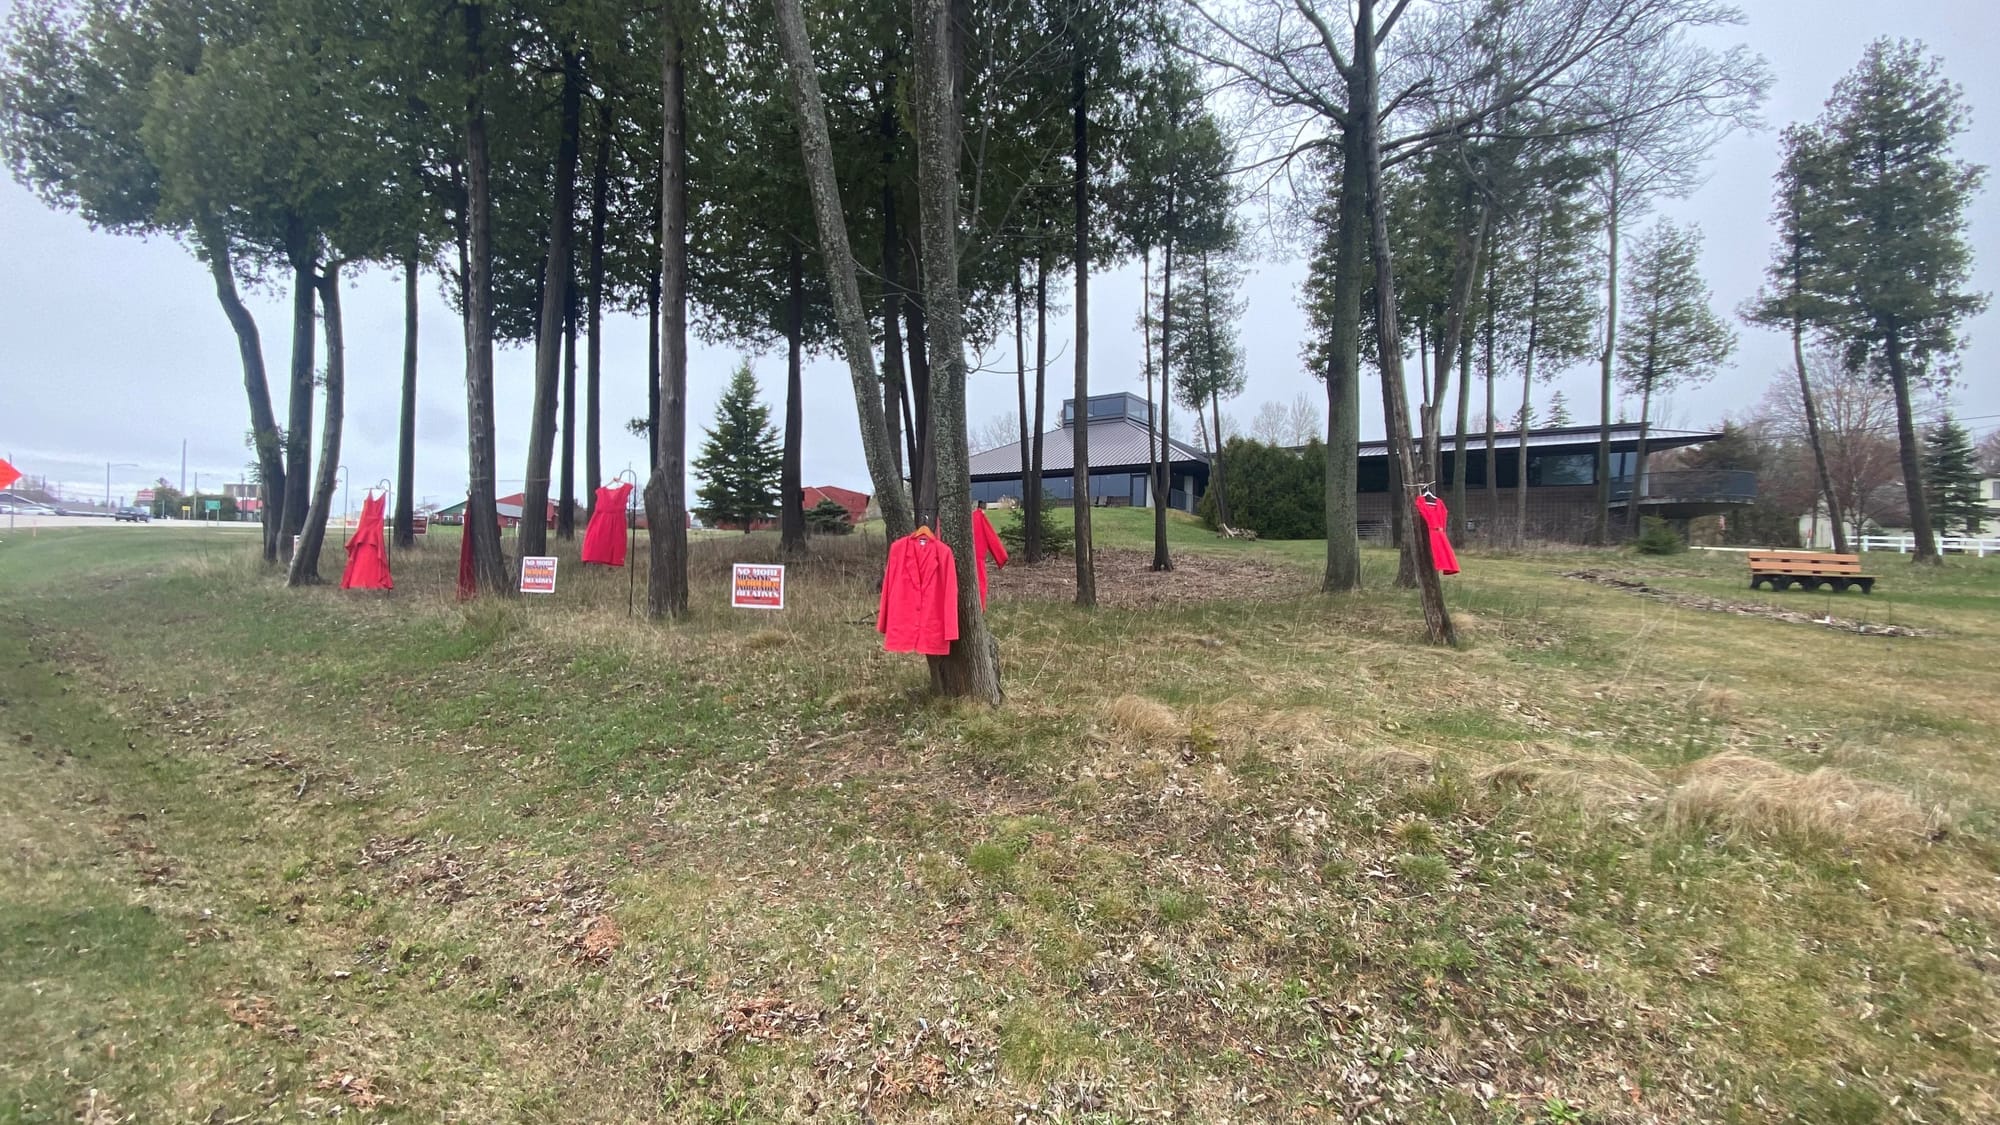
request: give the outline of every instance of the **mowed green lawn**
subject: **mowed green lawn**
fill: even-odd
[[[249,541],[155,529],[0,535],[0,1121],[753,1121],[1987,1122],[2000,1119],[2000,559],[1921,570],[1878,556],[1875,596],[1748,593],[1740,556],[1462,550],[1465,573],[1446,581],[1464,645],[1426,648],[1414,595],[1390,588],[1394,556],[1371,549],[1362,594],[1314,594],[1323,545],[1226,542],[1176,521],[1173,602],[1084,613],[1002,573],[993,598],[1008,704],[995,712],[928,701],[921,659],[879,651],[872,547],[858,538],[825,543],[792,568],[787,611],[725,609],[726,563],[776,557],[767,535],[698,540],[693,621],[664,628],[628,616],[629,575],[564,565],[555,597],[458,605],[451,533],[397,558],[394,595],[289,590],[257,567]],[[1931,636],[1871,636],[1744,613],[1688,609],[1562,576],[1587,567],[1686,594],[1922,629]],[[1147,512],[1096,512],[1107,547],[1149,551]]]

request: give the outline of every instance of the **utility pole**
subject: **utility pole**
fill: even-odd
[[[187,441],[184,437],[182,450],[180,484],[181,491],[185,496],[187,488]],[[197,491],[198,489],[198,473],[197,475]]]

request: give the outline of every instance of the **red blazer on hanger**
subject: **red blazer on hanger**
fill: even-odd
[[[887,651],[945,655],[959,635],[956,565],[953,550],[933,534],[920,530],[891,544],[880,596],[877,625]]]
[[[974,508],[972,516],[976,571],[982,610],[987,605],[988,585],[986,562],[990,555],[994,560],[997,567],[1004,568],[1010,559],[1003,542],[983,509]]]

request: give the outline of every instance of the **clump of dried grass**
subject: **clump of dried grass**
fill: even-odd
[[[1855,778],[1840,770],[1824,767],[1801,773],[1744,753],[1727,751],[1693,763],[1666,799],[1663,816],[1676,827],[1840,846],[1865,846],[1910,851],[1935,838],[1945,825],[1941,810],[1926,811],[1904,793]]]
[[[1139,741],[1149,743],[1163,743],[1181,739],[1186,733],[1185,726],[1172,709],[1161,703],[1128,693],[1115,699],[1109,705],[1107,711],[1109,719],[1114,727]]]
[[[1642,764],[1622,755],[1594,753],[1556,745],[1538,744],[1535,755],[1495,764],[1476,772],[1476,780],[1489,787],[1535,794],[1557,794],[1579,799],[1594,805],[1621,805],[1658,796],[1663,786],[1658,776]]]

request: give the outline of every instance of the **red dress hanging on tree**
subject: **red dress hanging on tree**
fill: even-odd
[[[975,509],[972,514],[976,571],[982,610],[987,605],[988,585],[986,562],[990,555],[998,567],[1003,568],[1008,564],[1008,554],[1003,542],[983,509]]]
[[[365,496],[364,505],[355,530],[346,543],[348,555],[341,582],[341,589],[393,589],[394,585],[387,559],[383,534],[383,517],[387,493],[380,496]]]
[[[1429,530],[1432,559],[1439,573],[1445,575],[1459,574],[1459,566],[1445,529],[1448,521],[1448,510],[1442,501],[1434,497],[1419,496],[1415,502],[1417,513]]]
[[[595,503],[582,546],[581,562],[622,568],[626,563],[628,531],[627,526],[627,502],[634,485],[628,482],[621,482],[613,487],[597,487]]]

